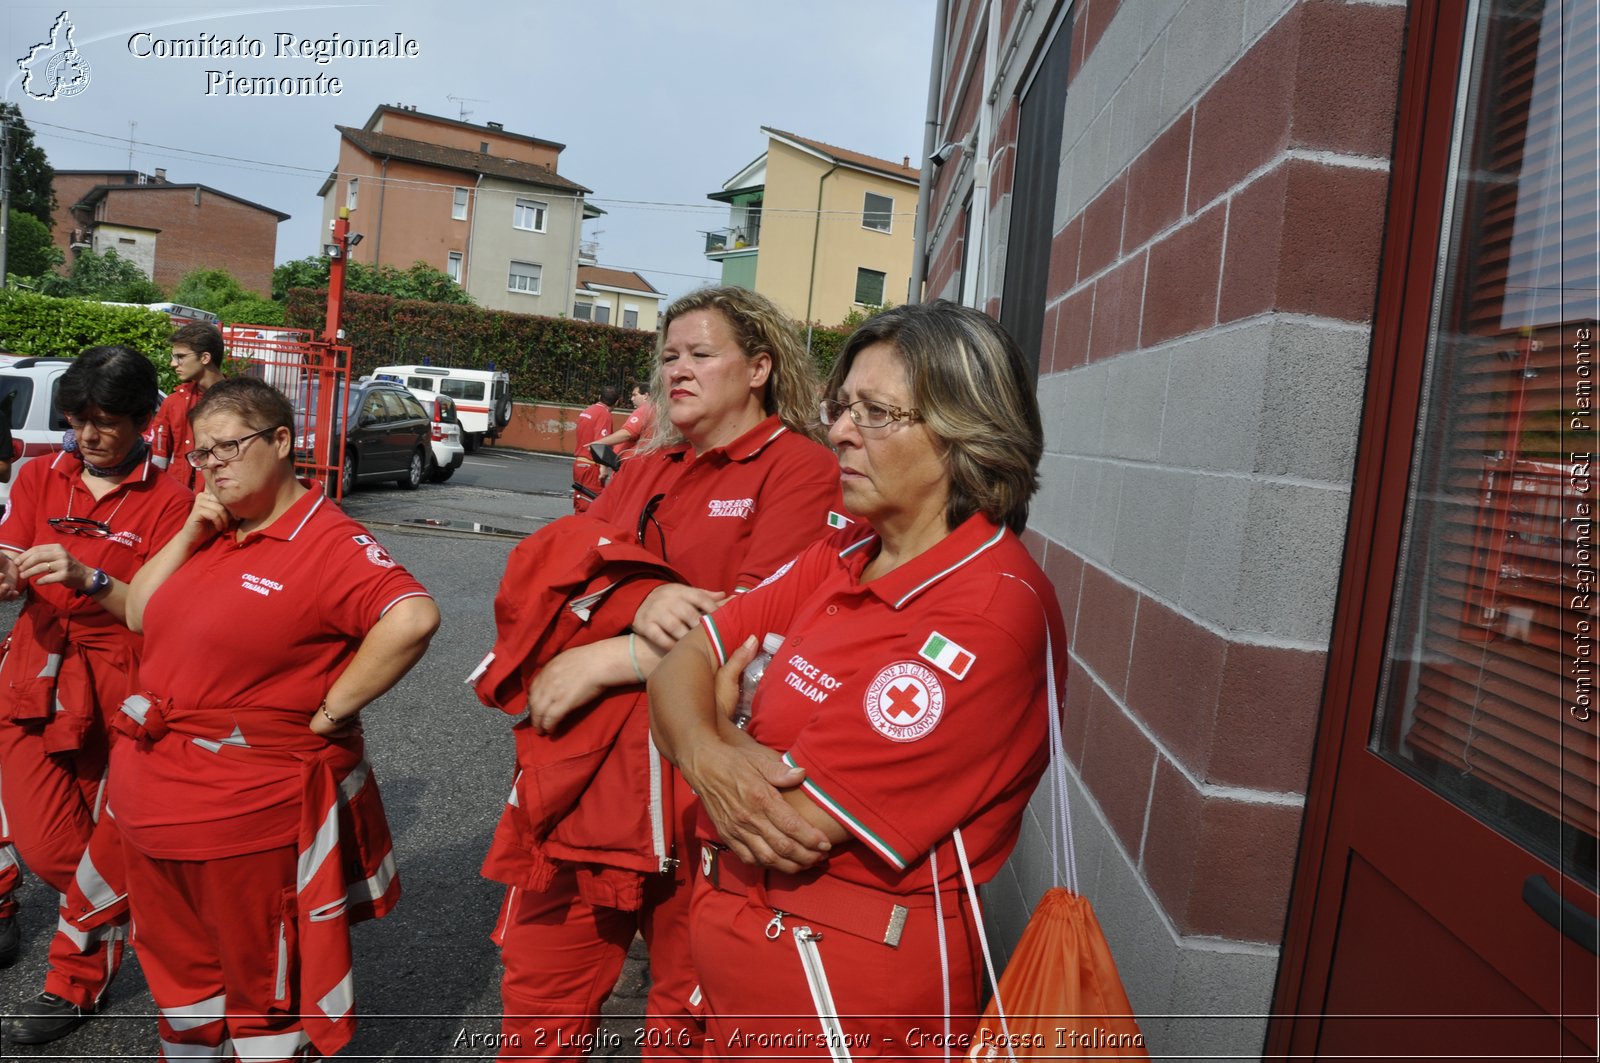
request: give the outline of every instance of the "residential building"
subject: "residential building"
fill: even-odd
[[[654,332],[665,295],[655,290],[651,284],[636,272],[591,265],[580,264],[578,268],[578,285],[574,294],[573,317],[582,320]]]
[[[1336,2],[1332,0],[940,0],[936,35],[925,292],[988,309],[1037,361],[1047,446],[1027,539],[1051,576],[1072,630],[1065,726],[1078,873],[1105,929],[1154,1058],[1594,1058],[1600,753],[1594,702],[1594,364],[1600,188],[1597,6],[1543,0]],[[988,887],[991,937],[1008,949],[1053,874],[1042,798],[1006,871]]]
[[[826,325],[839,324],[853,309],[905,301],[912,257],[918,171],[906,159],[897,163],[764,126],[761,130],[768,138],[768,149],[707,197],[730,205],[729,226],[706,234],[706,257],[721,264],[722,283],[740,285],[764,293],[799,320]]]
[[[352,230],[363,238],[350,254],[353,260],[405,269],[420,261],[447,273],[484,307],[551,316],[570,314],[576,282],[581,223],[586,214],[586,187],[557,174],[562,144],[505,130],[500,123],[475,124],[418,112],[414,107],[379,105],[362,127],[335,126],[341,135],[338,165],[319,190],[326,222],[341,208],[349,208]]]
[[[224,268],[247,289],[266,297],[271,295],[271,276],[276,258],[277,226],[291,216],[200,183],[170,183],[163,168],[149,175],[134,170],[57,170],[53,184],[55,199],[52,238],[64,257],[63,270],[69,269],[77,254],[88,247],[100,254],[111,249],[132,262],[169,294],[186,273],[203,268]]]

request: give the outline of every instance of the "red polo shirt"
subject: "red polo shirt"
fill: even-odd
[[[645,437],[654,425],[655,413],[653,404],[648,400],[634,410],[620,428],[631,434],[632,439],[617,445],[614,449],[620,457],[631,453]]]
[[[581,412],[577,420],[575,453],[582,458],[589,458],[587,446],[611,432],[611,408],[602,402],[596,402]]]
[[[145,561],[170,539],[182,525],[194,501],[148,459],[97,501],[81,479],[82,462],[76,455],[62,450],[49,459],[30,461],[20,469],[10,491],[10,501],[0,525],[0,548],[21,552],[35,545],[57,543],[80,562],[125,582],[130,581]],[[135,637],[94,601],[58,584],[28,586],[28,598],[69,617],[78,628],[96,628],[131,639]],[[68,516],[93,518],[110,526],[110,536],[102,538],[65,534],[48,524],[48,518]]]
[[[196,552],[154,593],[145,610],[145,645],[139,687],[172,700],[173,711],[229,710],[229,724],[199,738],[245,745],[262,727],[304,726],[374,624],[398,601],[428,592],[358,524],[312,488],[272,525],[236,541],[232,534],[219,535]],[[166,859],[199,859],[255,852],[294,841],[298,820],[299,767],[264,755],[259,762],[217,755],[175,733],[154,744],[122,742],[115,751],[111,803],[122,830],[142,852]]]
[[[180,485],[192,491],[202,486],[203,482],[197,471],[187,462],[185,455],[195,448],[193,432],[189,418],[204,393],[193,382],[185,382],[178,385],[167,397],[152,420],[146,434],[151,443],[152,453],[158,466],[164,466],[167,473]]]
[[[908,893],[931,889],[926,854],[937,845],[940,880],[953,887],[962,878],[949,835],[961,827],[976,880],[985,882],[997,872],[1015,843],[1024,809],[1047,762],[1046,622],[1050,626],[1058,683],[1064,681],[1066,658],[1064,627],[1053,588],[1013,533],[976,514],[929,551],[865,585],[859,576],[879,545],[869,529],[849,529],[812,546],[770,581],[702,620],[716,651],[723,658],[752,634],[760,641],[769,631],[787,636],[759,684],[748,733],[806,770],[805,791],[862,843],[835,851],[827,861],[828,872],[855,883]]]
[[[837,460],[829,449],[786,428],[774,414],[733,442],[696,456],[686,442],[646,454],[626,462],[587,514],[637,532],[641,515],[654,495],[663,495],[644,524],[641,544],[659,554],[694,586],[716,590],[747,590],[827,532],[828,512],[842,508]]]

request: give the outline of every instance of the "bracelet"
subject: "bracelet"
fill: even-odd
[[[637,656],[635,643],[637,634],[630,632],[628,642],[628,647],[629,659],[637,679],[640,682],[645,682],[646,678],[639,663]]]
[[[350,717],[341,719],[335,717],[328,711],[326,699],[324,699],[319,706],[319,710],[326,719],[336,727],[345,727],[354,717],[355,713]]]

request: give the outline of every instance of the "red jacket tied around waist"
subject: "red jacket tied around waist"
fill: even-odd
[[[143,693],[128,697],[112,725],[141,744],[187,740],[213,753],[256,765],[280,780],[285,800],[299,803],[296,941],[304,1029],[319,1053],[330,1056],[346,1045],[354,1034],[352,956],[348,929],[356,923],[388,914],[399,900],[400,890],[391,837],[375,777],[363,756],[359,733],[350,741],[330,742],[312,733],[305,725],[264,714],[247,741],[234,724],[236,710],[178,710],[158,695]]]

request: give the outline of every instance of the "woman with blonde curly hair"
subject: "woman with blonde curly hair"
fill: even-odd
[[[649,744],[643,682],[668,650],[729,596],[753,588],[825,532],[840,503],[837,462],[815,437],[818,379],[793,322],[766,297],[738,287],[715,287],[686,294],[667,309],[653,382],[657,427],[580,520],[598,521],[604,542],[630,541],[666,564],[683,582],[634,581],[625,592],[641,602],[620,634],[564,649],[537,669],[526,689],[527,720],[519,741],[518,782],[488,861],[487,873],[510,886],[496,932],[503,960],[503,1058],[583,1054],[635,933],[642,932],[650,948],[651,979],[644,1055],[700,1055],[699,1025],[692,1016],[698,981],[688,961],[687,923],[694,797]],[[583,724],[620,695],[630,698],[626,722],[570,811],[553,824],[530,821],[530,807],[540,799],[533,762],[571,764],[588,754]],[[554,565],[520,567],[514,554],[503,587],[513,587],[520,602],[547,595]],[[505,869],[528,867],[512,849],[537,843],[536,874]],[[521,710],[521,687],[516,685],[508,708]]]

